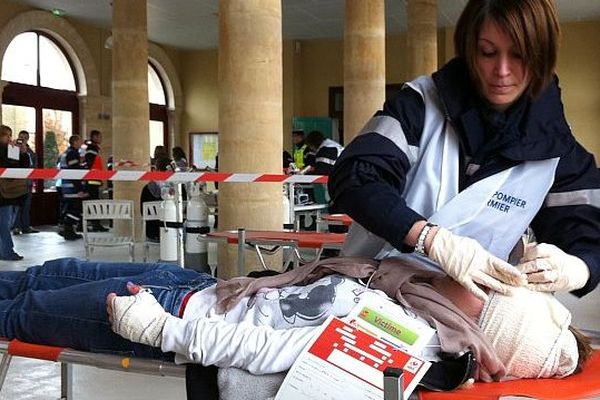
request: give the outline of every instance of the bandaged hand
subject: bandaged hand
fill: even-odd
[[[474,239],[460,236],[440,227],[433,239],[427,256],[440,265],[447,274],[483,301],[487,300],[487,295],[477,284],[504,294],[510,294],[510,286],[522,286],[526,284],[526,277],[514,267],[508,263],[492,255],[487,251]]]
[[[107,302],[109,317],[113,331],[123,337],[134,342],[160,348],[162,340],[162,332],[166,321],[170,318],[175,318],[165,311],[150,292],[146,289],[141,289],[137,294],[130,296],[117,296],[113,293],[108,295]]]
[[[590,276],[589,269],[583,260],[575,256],[570,255],[553,245],[544,243],[538,244],[533,243],[526,246],[524,254],[519,263],[516,267],[522,272],[526,274],[528,282],[527,286],[532,290],[549,292],[560,291],[570,291],[582,288],[587,282]]]

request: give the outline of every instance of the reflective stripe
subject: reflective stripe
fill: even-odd
[[[369,120],[359,134],[370,133],[377,133],[389,139],[408,157],[410,162],[412,163],[416,160],[416,156],[418,153],[418,149],[414,146],[409,146],[405,135],[399,121],[394,118],[387,116],[375,116]]]
[[[86,154],[98,155],[97,154],[99,153],[96,151],[88,149],[86,152]]]
[[[329,158],[323,157],[319,157],[314,160],[317,162],[319,162],[331,165],[333,165],[335,164],[335,160]]]
[[[67,213],[66,216],[76,221],[79,221],[80,219],[79,217],[69,213]]]
[[[576,205],[591,205],[600,208],[600,189],[587,189],[585,190],[580,190],[568,192],[556,193],[549,193],[546,197],[544,204],[545,207],[573,206]]]
[[[67,165],[70,165],[68,166],[72,165],[79,164],[79,160],[73,159],[74,160],[69,160],[67,163]]]

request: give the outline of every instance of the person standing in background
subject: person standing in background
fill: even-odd
[[[182,171],[186,171],[187,170],[189,166],[186,155],[184,151],[181,146],[177,146],[172,149],[172,156],[177,168]]]
[[[100,154],[102,139],[102,133],[97,130],[92,130],[90,133],[90,141],[87,142],[87,146],[84,157],[86,169],[94,170],[104,170],[104,163]],[[87,180],[87,192],[89,196],[89,200],[96,200],[100,199],[100,189],[102,185],[102,181],[98,180]],[[105,227],[98,220],[92,220],[92,231],[97,232],[105,232],[109,229]]]
[[[293,148],[293,161],[297,168],[297,169],[302,170],[308,163],[306,159],[310,151],[307,146],[305,142],[305,136],[303,130],[295,130],[292,132]]]
[[[18,261],[24,258],[15,252],[10,230],[14,214],[14,206],[21,205],[23,197],[27,192],[26,184],[23,180],[13,179],[0,179],[0,260],[11,261]],[[12,129],[5,125],[0,125],[0,167],[5,168],[25,168],[29,167],[29,161],[24,143],[16,146],[12,142]],[[15,153],[15,147],[19,149]]]
[[[156,146],[153,153],[153,157],[151,159],[151,168],[153,171],[156,170],[156,161],[160,159],[165,159],[163,158],[169,159],[169,153],[166,147],[162,145],[157,145],[159,146]]]
[[[82,203],[82,199],[88,196],[84,189],[86,188],[81,180],[64,179],[62,185],[63,207],[63,226],[64,230],[58,233],[68,241],[82,239],[82,235],[75,233],[75,225],[81,223]],[[72,135],[69,139],[70,146],[61,157],[61,169],[85,169],[85,165],[80,158],[79,151],[82,141],[79,135]]]
[[[309,164],[312,168],[306,172],[307,174],[320,175],[329,175],[333,169],[333,166],[344,149],[340,144],[330,139],[325,138],[321,132],[317,131],[311,131],[306,138],[306,144],[315,155],[314,163]]]
[[[13,235],[24,234],[39,233],[39,231],[31,227],[30,222],[30,216],[32,196],[33,181],[28,179],[27,182],[27,194],[24,196],[22,205],[15,207],[15,218],[12,231]],[[28,143],[30,136],[27,130],[23,130],[19,132],[17,143],[25,146],[30,168],[36,168],[36,155],[29,145]]]

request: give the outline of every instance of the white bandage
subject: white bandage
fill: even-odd
[[[131,341],[160,348],[162,340],[162,332],[167,319],[174,317],[167,313],[148,290],[142,290],[138,294],[131,296],[121,296],[115,297],[112,301],[112,317],[113,319],[112,328],[114,332]]]
[[[522,287],[513,289],[511,297],[492,292],[480,316],[479,325],[486,336],[490,341],[499,357],[504,364],[508,375],[515,378],[558,378],[572,374],[577,365],[579,355],[576,341],[572,332],[568,329],[571,321],[571,313],[551,294],[532,291]]]

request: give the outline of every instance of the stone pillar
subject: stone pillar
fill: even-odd
[[[409,72],[408,79],[411,80],[422,75],[429,75],[438,69],[437,34],[437,0],[407,0],[407,20],[408,24],[407,41],[409,66],[408,71]]]
[[[149,109],[147,73],[148,69],[147,16],[146,0],[112,0],[113,11],[112,22],[113,47],[112,52],[112,124],[113,154],[115,160],[130,160],[140,164],[146,164],[149,160],[148,154],[149,142]],[[127,199],[134,201],[136,218],[141,215],[139,208],[139,197],[145,182],[115,182],[114,189],[114,198],[121,200]],[[141,237],[141,223],[136,223],[136,236]],[[117,232],[123,232],[124,225],[116,224]],[[124,166],[117,169],[128,169]],[[140,167],[133,167],[132,169],[140,169]]]
[[[282,173],[282,131],[282,37],[281,0],[220,0],[219,11],[219,170],[225,172],[250,173]],[[221,183],[219,187],[219,230],[228,230],[240,227],[248,229],[281,229],[283,221],[282,198],[282,185],[277,183]],[[227,278],[238,274],[234,246],[219,249],[218,273],[222,277]],[[253,261],[246,256],[246,270],[254,269]]]
[[[2,103],[2,100],[3,92],[5,88],[9,83],[9,82],[4,80],[0,80],[0,103]],[[3,123],[2,114],[2,107],[0,107],[0,124]]]
[[[176,146],[183,146],[184,141],[183,134],[180,130],[181,112],[181,108],[174,109],[167,109],[168,132],[168,136],[169,146],[171,149]],[[190,161],[188,151],[184,148],[188,157],[188,161]],[[177,104],[181,106],[181,102]]]
[[[344,84],[344,141],[346,145],[358,134],[365,124],[383,104],[385,100],[385,13],[384,0],[346,0],[345,11],[343,72]]]

